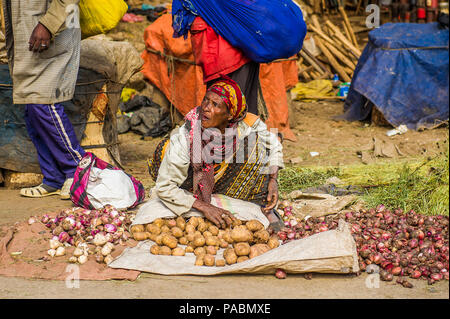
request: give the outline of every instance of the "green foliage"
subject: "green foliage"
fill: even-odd
[[[449,151],[448,144],[445,145],[446,149],[437,156],[423,162],[422,165],[414,169],[405,164],[398,172],[396,180],[388,185],[368,190],[364,198],[369,207],[373,207],[381,203],[391,208],[401,208],[406,211],[413,209],[420,213],[428,215],[449,215]]]

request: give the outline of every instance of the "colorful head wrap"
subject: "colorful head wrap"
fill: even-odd
[[[213,85],[209,87],[208,92],[213,92],[219,95],[223,99],[227,106],[228,110],[233,117],[232,122],[238,122],[242,120],[246,116],[247,110],[247,106],[245,97],[242,92],[238,84],[233,80],[224,74],[221,78],[216,81]]]

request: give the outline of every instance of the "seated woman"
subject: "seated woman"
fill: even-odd
[[[284,167],[283,161],[282,146],[275,134],[268,131],[266,125],[255,115],[247,112],[246,100],[237,83],[224,75],[209,87],[200,106],[193,109],[186,116],[184,125],[172,131],[170,139],[163,140],[157,147],[154,155],[149,164],[149,170],[152,177],[156,182],[155,189],[157,197],[172,211],[178,215],[188,212],[193,208],[204,214],[205,217],[220,228],[231,224],[233,218],[230,212],[211,204],[211,194],[220,194],[258,204],[270,223],[270,227],[275,230],[279,229],[283,224],[275,209],[278,199],[278,186],[277,182],[278,170]]]

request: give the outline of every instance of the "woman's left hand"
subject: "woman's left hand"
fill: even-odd
[[[278,187],[277,180],[272,178],[270,180],[269,178],[268,188],[267,205],[263,209],[265,213],[269,213],[272,209],[274,209],[278,202]]]

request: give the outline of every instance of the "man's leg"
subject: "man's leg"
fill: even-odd
[[[43,183],[44,185],[49,186],[54,189],[60,189],[63,184],[65,180],[65,176],[60,170],[58,165],[49,149],[37,132],[35,126],[41,124],[33,117],[34,111],[32,110],[30,116],[29,110],[35,106],[33,105],[27,105],[25,108],[25,117],[24,117],[28,133],[36,149],[38,156],[38,160],[40,165],[41,171],[44,176]]]
[[[81,147],[74,132],[73,127],[65,113],[62,104],[57,103],[49,105],[35,104],[29,106],[28,111],[29,116],[35,121],[34,127],[37,133],[52,154],[59,170],[63,175],[65,180],[72,179],[79,162],[86,153]]]

